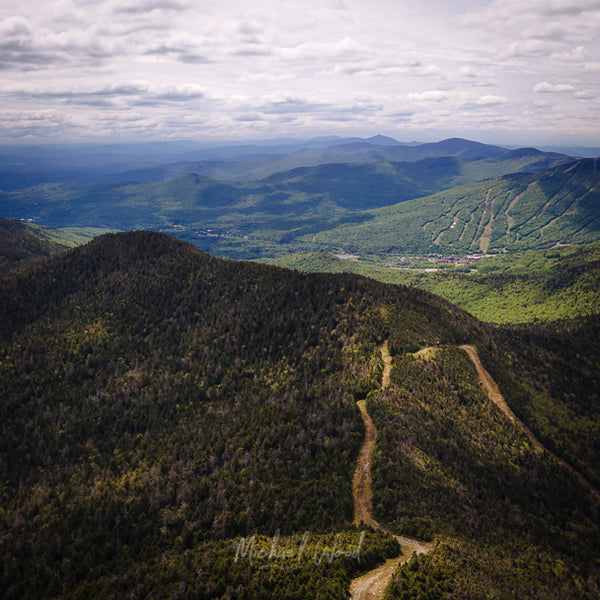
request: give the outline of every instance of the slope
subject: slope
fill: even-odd
[[[57,242],[41,229],[34,229],[23,222],[0,218],[0,270],[15,266],[24,260],[33,258],[46,257],[68,249],[66,245]]]
[[[373,518],[372,503],[371,466],[376,443],[377,431],[367,410],[365,400],[360,400],[357,404],[360,410],[365,428],[365,437],[356,467],[353,482],[354,508],[354,524],[358,526],[364,523],[370,525],[373,529],[389,533]],[[383,565],[353,580],[350,587],[351,595],[351,600],[359,600],[366,597],[376,600],[383,597],[383,593],[391,578],[394,571],[412,558],[414,554],[419,554],[430,552],[433,548],[433,544],[429,544],[405,537],[395,536],[396,540],[400,543],[402,552],[398,557],[388,559]],[[389,386],[392,361],[386,341],[381,348],[381,354],[384,365],[381,384],[381,389],[385,390]]]
[[[314,235],[311,240],[323,248],[370,254],[439,252],[447,254],[548,248],[558,244],[570,243],[579,244],[597,241],[600,237],[600,172],[597,159],[583,159],[566,166],[535,174],[512,175],[459,187],[427,197],[357,215],[355,224],[342,226]]]
[[[438,541],[432,553],[418,557],[404,569],[396,571],[385,597],[391,599],[421,597],[450,598],[530,598],[595,597],[597,590],[598,529],[597,498],[579,483],[577,477],[559,465],[551,456],[531,445],[529,438],[502,413],[488,397],[471,362],[461,348],[438,347],[426,353],[395,355],[390,385],[386,393],[371,395],[366,404],[379,433],[373,467],[374,517],[388,529],[419,537],[435,537]],[[549,489],[556,489],[554,496],[546,496]]]
[[[506,149],[461,139],[446,140],[436,143],[406,145],[381,137],[364,140],[339,140],[334,144],[320,148],[306,148],[279,155],[268,155],[259,160],[258,155],[226,160],[222,157],[196,162],[189,162],[167,165],[159,169],[123,174],[120,181],[157,181],[192,171],[212,178],[232,180],[259,180],[281,172],[285,172],[302,167],[312,167],[329,164],[350,163],[404,162],[413,163],[428,159],[445,158],[454,158],[470,181],[512,172],[528,172],[552,167],[572,160],[568,155],[529,149],[510,151]]]
[[[454,272],[425,274],[419,273],[397,278],[398,283],[414,285],[440,295],[485,321],[501,323],[523,323],[538,320],[548,321],[600,313],[600,298],[597,292],[600,282],[600,243],[586,245],[501,255],[478,262],[472,272],[466,273]]]
[[[312,242],[312,238],[324,230],[332,230],[334,240],[336,226],[379,223],[375,214],[360,212],[385,207],[495,175],[531,168],[538,160],[539,167],[555,160],[527,152],[516,155],[507,152],[498,159],[483,158],[469,161],[451,156],[436,156],[413,162],[336,163],[300,168],[276,174],[259,181],[218,181],[202,175],[186,173],[165,181],[142,184],[118,184],[52,183],[23,190],[0,192],[0,202],[5,216],[53,226],[103,227],[124,230],[142,228],[158,230],[173,234],[213,253],[235,257],[253,258],[307,248]],[[473,203],[481,200],[475,197],[479,188],[474,188],[469,201],[469,216],[479,210]],[[426,216],[432,210],[426,201],[420,210]],[[391,223],[399,219],[393,207]],[[387,241],[389,234],[383,227],[383,241]],[[426,238],[419,243],[432,243]]]
[[[236,145],[213,143],[185,142],[99,145],[95,144],[68,144],[41,146],[0,146],[0,190],[15,190],[42,184],[74,182],[108,184],[123,182],[144,183],[168,179],[192,172],[215,179],[258,180],[278,172],[330,163],[391,161],[413,162],[427,158],[447,156],[481,160],[498,158],[510,154],[507,149],[458,139],[426,144],[403,144],[384,136],[376,136],[367,139],[353,138],[328,138],[305,140],[258,141],[251,144]],[[560,155],[545,153],[548,158],[558,159]]]
[[[524,323],[539,320],[547,321],[600,313],[600,297],[597,292],[600,285],[600,242],[578,246],[569,246],[544,250],[500,254],[475,260],[456,257],[452,260],[437,257],[363,257],[341,258],[325,251],[302,254],[292,254],[267,262],[306,272],[344,272],[361,274],[383,282],[414,286],[441,296],[484,321],[498,323]]]
[[[0,218],[0,269],[13,268],[37,258],[46,258],[64,251],[78,244],[85,243],[93,237],[106,231],[95,229],[84,230],[75,228],[59,230],[47,227],[40,227],[21,221]]]
[[[447,549],[463,549],[461,574],[489,580],[486,594],[516,583],[516,596],[543,598],[549,588],[564,589],[568,598],[591,597],[597,583],[598,526],[593,501],[570,474],[525,444],[526,439],[502,420],[478,386],[477,374],[462,350],[442,346],[476,342],[489,372],[488,354],[495,357],[511,393],[536,384],[517,348],[511,356],[509,339],[445,301],[418,290],[386,285],[352,275],[302,274],[271,267],[214,258],[166,235],[139,232],[103,236],[23,272],[4,274],[0,288],[0,475],[3,485],[0,526],[3,589],[7,598],[121,598],[129,595],[190,598],[268,598],[347,597],[351,579],[399,552],[396,541],[377,532],[353,529],[352,477],[365,431],[356,402],[364,399],[378,433],[373,459],[373,508],[377,521],[395,534],[442,538],[429,563],[412,560],[402,573],[412,573],[413,564],[432,581]],[[387,339],[393,360],[389,386],[382,390],[381,346]],[[556,376],[552,345],[545,342],[546,356],[539,378],[541,383]],[[498,557],[530,557],[517,574],[506,573]],[[424,346],[441,346],[433,362],[411,355]],[[581,375],[576,364],[561,384],[568,388]],[[570,403],[560,389],[549,389],[548,398]],[[589,369],[598,363],[596,346],[591,345]],[[585,457],[584,472],[594,463],[595,451]],[[598,423],[595,408],[587,418]]]
[[[387,286],[356,277],[308,276],[260,265],[242,264],[209,257],[193,247],[163,235],[142,232],[104,236],[25,272],[6,275],[0,287],[1,379],[3,390],[0,419],[0,476],[3,482],[1,554],[9,566],[2,576],[6,597],[70,597],[78,591],[94,596],[115,578],[138,581],[141,567],[150,582],[159,573],[163,553],[196,551],[195,569],[205,568],[209,580],[194,580],[193,589],[230,584],[213,563],[221,552],[230,559],[233,540],[257,532],[265,535],[342,532],[352,521],[352,472],[364,432],[355,402],[380,384],[378,344],[389,328],[384,309],[388,305],[404,317],[407,326],[393,336],[397,343],[411,349],[421,340],[465,341],[479,327],[475,320],[426,293]],[[341,577],[349,585],[351,575],[381,557],[386,542],[374,540],[364,562],[346,561]],[[247,583],[253,572],[245,561],[237,575]]]

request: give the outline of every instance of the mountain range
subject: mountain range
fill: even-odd
[[[376,589],[376,599],[600,599],[600,449],[599,160],[524,148],[515,150],[453,138],[436,144],[401,143],[381,135],[371,138],[288,140],[233,146],[179,144],[1,149],[0,170],[0,588],[5,599],[230,598],[257,599],[357,598]],[[258,258],[278,266],[231,258]]]
[[[426,158],[452,156],[467,159],[499,158],[510,153],[510,149],[459,139],[451,139],[436,143],[401,143],[384,135],[365,139],[325,137],[308,140],[274,140],[235,145],[222,143],[174,142],[135,144],[84,144],[0,146],[0,189],[20,189],[44,183],[84,182],[89,183],[143,183],[171,178],[181,174],[193,172],[217,179],[260,179],[272,174],[303,166],[316,166],[320,164],[346,162],[412,162]],[[568,149],[562,149],[558,154],[579,157],[600,155],[600,150],[588,149],[577,149],[571,154]],[[557,157],[555,152],[548,150],[542,153]]]
[[[512,151],[458,139],[432,144],[409,146],[388,143],[377,145],[377,152],[412,155],[412,162],[336,162],[278,172],[258,181],[215,180],[194,172],[150,183],[47,183],[22,190],[3,189],[0,198],[4,216],[56,227],[101,227],[118,230],[149,229],[171,233],[215,254],[237,258],[273,257],[287,253],[322,249],[356,253],[475,252],[540,248],[562,243],[583,243],[598,240],[597,202],[598,169],[596,159],[579,159],[527,149]],[[355,160],[372,142],[355,142],[333,146],[337,158],[351,147]],[[291,155],[317,153],[323,161],[332,148],[302,150]]]

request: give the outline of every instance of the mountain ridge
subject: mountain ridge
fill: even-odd
[[[485,181],[466,185],[394,206],[364,212],[362,223],[358,218],[356,224],[318,233],[313,239],[324,249],[343,250],[350,253],[364,252],[373,254],[400,253],[478,253],[547,248],[557,244],[578,244],[597,241],[600,235],[597,225],[600,218],[600,172],[597,159],[581,159],[570,164],[531,174],[511,174]]]
[[[212,253],[228,255],[234,258],[258,258],[288,251],[329,249],[341,246],[336,228],[350,241],[357,238],[369,223],[382,223],[381,231],[370,232],[371,241],[364,247],[355,244],[360,252],[372,250],[374,241],[378,253],[396,247],[405,252],[484,252],[499,245],[510,250],[556,243],[567,243],[574,232],[584,241],[593,241],[595,231],[584,222],[577,227],[578,211],[594,216],[594,159],[582,159],[560,166],[537,172],[515,174],[514,156],[507,150],[505,163],[489,160],[464,162],[455,157],[434,157],[411,163],[337,163],[312,167],[303,167],[256,182],[215,181],[201,174],[182,174],[174,179],[145,184],[47,184],[26,190],[0,193],[5,216],[18,219],[29,219],[52,226],[97,226],[125,230],[139,228],[161,230],[181,237]],[[416,231],[413,223],[406,227],[406,239],[390,243],[390,228],[407,211],[417,211],[423,231]],[[519,204],[514,217],[508,204],[497,213],[505,199],[490,197],[491,206],[485,208],[486,192],[513,198],[523,192],[532,199],[528,224],[524,219],[529,209]],[[546,212],[559,210],[565,204],[563,218],[532,220],[536,210]],[[535,239],[536,222],[550,234],[549,241]],[[493,179],[480,181],[483,175],[497,175],[498,169],[511,172]],[[566,192],[552,188],[568,177]],[[576,177],[583,177],[581,184],[589,187],[578,192]],[[540,181],[537,189],[527,191],[527,185]],[[550,194],[548,202],[540,204],[541,195]],[[439,217],[449,210],[454,210],[451,216]],[[464,180],[477,182],[458,187]],[[587,194],[585,199],[577,201],[578,195]],[[532,154],[527,151],[526,162],[531,160]],[[488,222],[494,212],[496,222]],[[517,161],[524,168],[522,155]],[[581,174],[588,169],[588,180]],[[533,153],[534,163],[540,157]],[[517,214],[523,208],[523,219]]]
[[[278,172],[286,171],[301,166],[316,166],[320,164],[336,162],[371,162],[376,161],[413,162],[427,158],[452,155],[469,160],[498,158],[509,149],[459,138],[427,143],[402,143],[385,136],[375,136],[365,139],[359,138],[319,139],[236,145],[211,145],[193,150],[194,143],[109,146],[45,146],[0,147],[0,189],[15,190],[45,183],[62,183],[72,181],[84,183],[143,183],[162,180],[176,175],[186,170],[201,172],[213,178],[230,180],[258,180]]]
[[[140,232],[108,234],[21,272],[4,273],[0,287],[0,473],[3,483],[0,526],[0,554],[8,566],[0,575],[7,598],[117,598],[134,592],[186,598],[230,596],[303,599],[324,590],[333,598],[347,598],[351,578],[397,552],[397,544],[367,530],[360,564],[349,560],[286,570],[284,561],[251,565],[247,559],[236,560],[236,547],[256,533],[260,547],[291,543],[308,530],[315,544],[352,543],[359,533],[353,528],[352,480],[364,430],[356,401],[365,400],[379,435],[373,461],[374,518],[392,532],[417,537],[441,536],[431,559],[443,569],[449,595],[485,598],[476,590],[483,580],[497,592],[506,587],[540,600],[559,585],[574,598],[585,598],[599,579],[594,559],[600,532],[591,501],[575,479],[526,445],[526,438],[492,408],[466,355],[455,345],[476,340],[487,368],[526,414],[521,386],[545,389],[556,353],[580,352],[580,344],[588,344],[586,367],[594,378],[598,342],[594,327],[574,347],[563,329],[557,342],[525,329],[527,352],[521,353],[522,340],[509,330],[500,333],[432,294],[351,275],[302,274],[283,269],[213,257],[184,242],[160,233]],[[578,390],[578,403],[563,397],[571,411],[595,411],[592,388],[574,367],[537,409],[542,427],[553,404],[562,388]],[[394,358],[389,385],[382,391],[381,346],[385,339]],[[417,568],[429,585],[439,571],[418,560],[398,573],[402,577]],[[586,441],[579,418],[572,418],[569,455]],[[595,451],[588,442],[582,468],[594,471]],[[424,361],[415,353],[425,346],[436,347],[435,360]],[[504,555],[519,559],[517,573],[504,572]],[[540,362],[532,373],[523,357]],[[561,560],[570,575],[552,568]]]

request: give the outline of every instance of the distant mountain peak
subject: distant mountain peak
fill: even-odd
[[[522,147],[524,148],[519,148],[515,150],[510,151],[507,156],[515,157],[538,156],[544,156],[545,153],[538,149],[533,147]]]
[[[397,145],[400,143],[391,137],[380,135],[379,134],[366,139],[365,141],[372,144],[379,145]]]
[[[440,145],[465,146],[471,147],[474,146],[489,146],[488,144],[484,144],[480,142],[469,140],[464,138],[456,137],[448,138],[437,143]]]

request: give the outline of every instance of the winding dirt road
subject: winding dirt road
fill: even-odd
[[[433,544],[428,544],[400,536],[393,535],[373,518],[372,505],[371,466],[377,433],[376,429],[366,408],[365,400],[357,402],[365,428],[365,438],[359,456],[353,480],[354,512],[354,525],[358,526],[362,523],[374,529],[392,535],[400,543],[402,551],[401,555],[393,559],[387,560],[384,564],[352,581],[350,589],[351,595],[351,600],[378,600],[382,598],[385,589],[390,580],[395,569],[409,560],[414,553],[419,554],[428,552],[433,548]],[[389,386],[392,361],[386,341],[381,350],[384,366],[381,388],[383,391]]]
[[[358,460],[353,481],[354,507],[354,524],[358,527],[361,523],[393,536],[402,546],[402,554],[398,557],[387,560],[384,564],[353,580],[350,588],[351,596],[350,600],[380,600],[396,568],[405,563],[415,554],[427,553],[433,549],[434,545],[399,536],[393,535],[373,518],[372,505],[371,464],[377,435],[377,431],[367,410],[365,401],[359,401],[358,404],[365,427],[365,437]],[[577,477],[582,484],[600,500],[600,492],[580,473],[568,463],[543,445],[526,425],[515,415],[506,402],[495,381],[482,364],[475,347],[471,345],[462,345],[461,348],[466,352],[473,363],[491,401],[520,429],[525,433],[534,446],[547,453]],[[392,361],[386,341],[381,350],[384,367],[380,389],[384,390],[389,386]],[[427,359],[436,353],[432,348],[426,348],[415,354]]]
[[[461,348],[466,351],[469,357],[475,366],[480,379],[487,391],[490,399],[515,425],[525,433],[533,445],[551,456],[564,467],[577,477],[581,484],[589,490],[595,496],[600,500],[600,492],[578,471],[571,465],[546,447],[538,440],[530,429],[515,415],[506,402],[496,383],[492,377],[482,364],[477,351],[475,347],[471,345],[462,345]]]
[[[386,340],[381,348],[381,353],[384,366],[382,377],[381,389],[384,390],[389,386],[392,364],[392,358],[389,352],[388,341]]]

